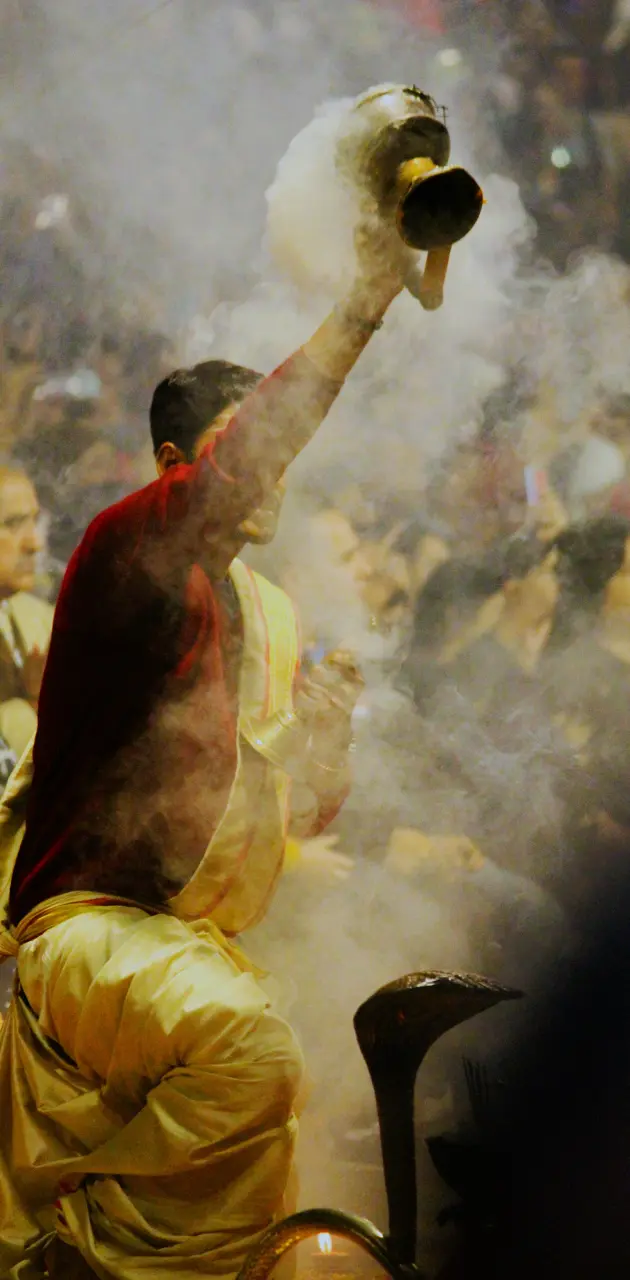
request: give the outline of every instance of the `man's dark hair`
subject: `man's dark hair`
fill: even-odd
[[[179,369],[160,382],[153,395],[150,411],[150,428],[155,455],[163,443],[170,442],[181,449],[188,461],[193,461],[197,440],[227,406],[244,400],[262,380],[262,375],[248,368],[222,360],[209,360],[188,368]]]

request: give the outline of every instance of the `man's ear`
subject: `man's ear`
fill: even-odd
[[[163,442],[156,455],[156,467],[159,476],[163,475],[170,467],[186,462],[185,453],[171,442]]]

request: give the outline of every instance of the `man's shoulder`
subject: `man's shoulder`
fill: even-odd
[[[128,494],[97,513],[88,525],[68,564],[66,579],[72,578],[79,567],[88,564],[93,568],[98,565],[101,572],[114,560],[118,569],[124,562],[132,559],[140,541],[146,532],[147,516],[152,504],[154,486],[150,485]]]
[[[79,546],[89,543],[102,536],[107,537],[123,530],[130,524],[136,525],[136,514],[141,511],[146,501],[147,495],[153,492],[153,486],[149,485],[126,494],[114,502],[106,506],[95,515],[88,525]]]

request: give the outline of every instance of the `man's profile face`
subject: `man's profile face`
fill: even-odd
[[[286,490],[286,483],[283,477],[265,499],[261,506],[246,519],[239,528],[247,542],[258,545],[266,545],[273,540],[276,533]],[[195,448],[195,458],[199,457],[201,453],[213,436],[226,427],[234,415],[238,406],[235,402],[224,409],[198,439]]]
[[[39,507],[34,488],[26,476],[11,474],[0,478],[0,598],[5,599],[18,592],[32,590],[35,578],[37,556],[43,545],[39,524]]]

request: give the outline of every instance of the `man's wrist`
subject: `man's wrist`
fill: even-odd
[[[374,332],[380,325],[387,309],[400,289],[392,283],[385,285],[381,282],[373,287],[369,282],[361,281],[356,283],[347,296],[338,303],[317,331],[302,347],[301,352],[315,368],[320,376],[339,388],[353,367]]]
[[[336,319],[345,329],[370,336],[382,326],[385,312],[369,308],[363,304],[351,303],[346,301],[335,306],[334,313]]]
[[[372,332],[381,327],[388,308],[400,291],[396,286],[373,288],[359,280],[347,296],[336,305],[335,312],[340,321],[350,327],[361,331],[368,330]]]

